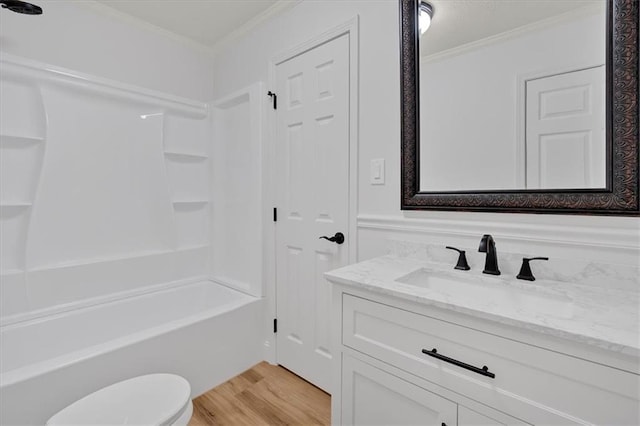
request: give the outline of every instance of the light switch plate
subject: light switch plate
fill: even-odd
[[[371,163],[370,172],[370,181],[372,185],[383,185],[385,182],[385,159],[372,159],[370,165]]]

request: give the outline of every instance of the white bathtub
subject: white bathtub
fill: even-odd
[[[263,360],[263,305],[261,300],[209,281],[194,282],[141,295],[4,326],[0,330],[0,425],[43,424],[54,413],[77,399],[98,389],[121,380],[143,374],[158,372],[174,373],[185,377],[191,384],[193,398]]]

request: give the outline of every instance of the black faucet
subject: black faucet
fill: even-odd
[[[498,268],[497,254],[494,240],[492,236],[488,234],[484,234],[481,240],[478,251],[481,252],[486,253],[485,264],[484,268],[483,273],[487,274],[496,275],[502,274]]]

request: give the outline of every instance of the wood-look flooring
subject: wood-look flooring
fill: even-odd
[[[194,414],[188,426],[219,425],[330,425],[330,396],[326,393],[282,367],[263,362],[202,395],[194,400]]]

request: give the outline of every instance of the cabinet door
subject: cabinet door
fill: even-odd
[[[342,398],[342,423],[346,425],[382,425],[387,426],[394,425],[455,426],[457,422],[457,404],[451,401],[357,359],[344,355],[343,363]]]
[[[491,417],[481,414],[466,407],[458,405],[458,426],[491,426],[502,425],[507,426],[522,425],[527,424],[498,412],[495,412],[495,415]]]

